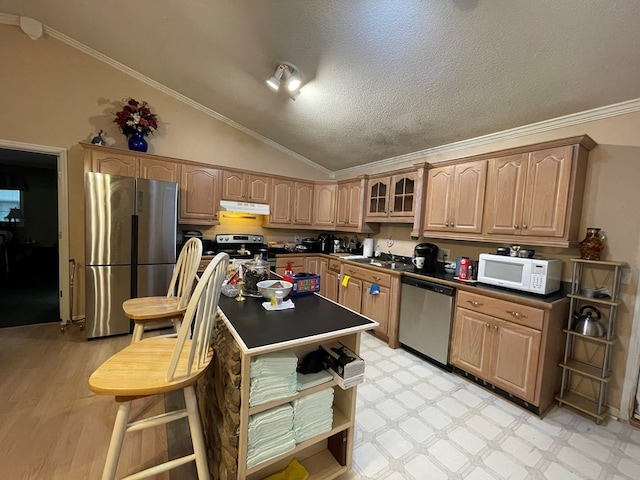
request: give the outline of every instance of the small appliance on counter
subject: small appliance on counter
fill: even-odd
[[[322,245],[321,240],[312,238],[304,238],[301,243],[296,245],[295,251],[301,253],[321,253],[321,249]]]
[[[437,245],[429,243],[422,243],[415,246],[413,260],[414,265],[418,271],[432,273],[436,271],[437,259],[439,249]]]
[[[326,233],[323,233],[318,236],[318,240],[320,241],[320,252],[326,254],[333,253],[334,245],[334,235]]]
[[[562,261],[555,259],[538,259],[482,253],[479,257],[477,278],[479,282],[522,291],[545,295],[558,291],[561,285],[561,277]]]
[[[365,238],[362,245],[363,247],[362,255],[368,258],[369,258],[373,257],[374,251],[374,239],[370,238]]]

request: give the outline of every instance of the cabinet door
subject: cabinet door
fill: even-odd
[[[336,219],[336,225],[340,226],[344,226],[348,224],[349,218],[350,206],[349,202],[350,198],[349,194],[350,192],[349,184],[341,184],[337,186],[337,196]]]
[[[534,401],[534,396],[538,370],[538,362],[540,354],[541,332],[530,328],[493,318],[492,328],[492,353],[488,381],[527,401]]]
[[[313,216],[313,225],[315,226],[329,228],[333,229],[336,225],[336,196],[337,186],[334,184],[328,185],[322,184],[314,185]]]
[[[339,273],[332,270],[327,270],[326,275],[326,280],[324,288],[324,295],[329,299],[335,302],[339,301]],[[322,287],[322,280],[321,281],[321,289]]]
[[[482,217],[484,202],[487,161],[481,161],[456,165],[454,172],[453,196],[449,201],[451,208],[449,216],[451,231],[471,233],[480,233],[482,228]]]
[[[362,223],[364,206],[363,203],[363,190],[361,181],[359,181],[348,184],[348,199],[347,222],[347,226],[355,228],[361,227]]]
[[[315,274],[320,275],[320,261],[319,257],[315,256],[305,257],[304,270],[305,273],[311,273]]]
[[[526,186],[524,194],[524,202],[522,222],[522,234],[534,236],[563,237],[566,216],[572,163],[572,145],[533,152],[529,154]]]
[[[154,159],[142,158],[138,158],[139,170],[139,177],[147,179],[174,182],[179,182],[179,169],[180,165],[176,163]]]
[[[219,185],[218,170],[211,168],[201,167],[190,165],[181,165],[180,194],[180,223],[211,224],[217,223],[218,219],[219,193]]]
[[[451,363],[468,372],[486,379],[489,367],[490,357],[490,337],[492,317],[458,307],[455,312],[454,327],[451,345]]]
[[[104,152],[91,151],[91,171],[107,174],[135,177],[137,176],[137,170],[136,159],[133,155],[116,154]]]
[[[381,178],[369,179],[367,185],[368,190],[367,209],[367,217],[388,217],[388,209],[389,187],[390,178],[388,177]]]
[[[248,175],[248,201],[256,203],[269,203],[271,187],[271,178],[263,176],[253,175]]]
[[[351,277],[345,287],[341,285],[339,290],[340,304],[359,313],[361,312],[361,308],[363,285],[362,280]]]
[[[324,258],[319,258],[319,274],[321,279],[320,282],[320,289],[319,294],[326,297],[327,284],[328,278],[327,280],[328,263],[328,259]]]
[[[313,210],[313,205],[314,185],[309,183],[295,182],[295,194],[294,211],[293,224],[298,225],[310,225],[312,222]]]
[[[450,203],[453,195],[455,166],[445,166],[429,170],[426,190],[426,203],[424,223],[424,230],[429,231],[448,231],[450,223],[449,217],[451,209]]]
[[[489,160],[488,169],[485,214],[485,233],[514,235],[519,234],[521,226],[522,210],[527,169],[527,159],[525,154],[519,154]]]
[[[379,294],[371,294],[370,292],[372,284],[365,281],[363,284],[363,288],[361,308],[361,313],[366,316],[378,322],[380,325],[374,329],[376,331],[386,336],[388,335],[390,296],[390,289],[383,286],[379,286]]]
[[[222,190],[221,197],[223,200],[236,201],[246,201],[246,175],[243,173],[223,170],[221,171],[222,181]]]
[[[293,193],[294,185],[292,181],[279,179],[274,179],[272,190],[272,202],[270,206],[270,224],[290,224],[293,201],[294,200]]]
[[[416,186],[417,172],[404,173],[406,174],[394,175],[391,177],[390,208],[389,216],[413,217],[415,210]]]

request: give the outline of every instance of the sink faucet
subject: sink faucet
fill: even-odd
[[[395,258],[393,254],[392,254],[390,250],[389,249],[388,253],[391,262],[395,262]]]

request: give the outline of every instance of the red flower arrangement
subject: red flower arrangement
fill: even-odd
[[[113,122],[117,123],[122,133],[128,136],[134,133],[139,133],[144,136],[148,136],[156,131],[158,126],[157,121],[157,115],[151,112],[146,101],[139,102],[131,97],[124,106],[122,111],[116,113],[116,118]]]

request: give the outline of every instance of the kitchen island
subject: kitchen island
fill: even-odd
[[[334,380],[305,390],[293,396],[253,406],[249,405],[251,359],[259,355],[281,351],[293,351],[300,362],[308,352],[316,351],[320,344],[338,341],[358,355],[362,332],[376,327],[377,323],[317,294],[294,297],[295,309],[268,312],[262,307],[263,298],[246,297],[242,302],[221,295],[219,305],[214,361],[198,384],[198,397],[205,433],[210,466],[214,479],[240,479],[257,480],[284,469],[294,457],[308,470],[311,479],[328,479],[335,478],[350,470],[352,461],[356,392],[356,386],[343,391]],[[333,424],[331,430],[296,445],[295,449],[247,469],[248,432],[249,416],[272,409],[327,388],[333,388]]]

